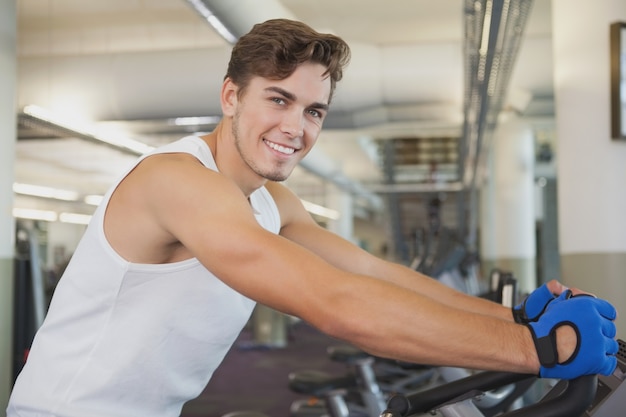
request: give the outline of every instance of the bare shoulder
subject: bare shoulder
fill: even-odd
[[[293,204],[297,198],[295,194],[285,186],[281,183],[274,182],[268,181],[265,186],[265,187],[269,192],[280,209],[280,207],[286,205]]]
[[[198,224],[209,224],[208,219],[213,219],[217,222],[226,222],[238,213],[245,217],[250,208],[240,189],[231,181],[220,174],[206,167],[191,155],[179,153],[151,155],[141,162],[127,175],[114,192],[107,208],[105,219],[105,233],[110,244],[126,259],[134,262],[151,263],[160,263],[176,261],[192,257],[193,253],[185,241],[194,241],[194,234],[199,232]]]
[[[274,182],[268,182],[266,185],[267,190],[269,191],[277,205],[281,218],[281,222],[283,227],[295,221],[312,221],[305,209],[300,198],[283,184]]]

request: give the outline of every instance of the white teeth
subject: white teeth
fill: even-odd
[[[295,149],[282,146],[272,142],[265,140],[269,147],[281,153],[288,155],[290,155],[294,153]]]

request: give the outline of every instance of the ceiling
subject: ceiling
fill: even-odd
[[[184,126],[172,124],[175,117],[219,116],[218,95],[231,48],[185,0],[18,0],[18,104],[20,112],[27,105],[39,105],[72,122],[97,128],[100,135],[113,135],[112,130],[153,146],[172,141],[190,132],[211,129],[211,124]],[[306,2],[299,0],[239,0],[249,19],[269,12],[269,4],[280,7],[281,13],[301,20],[320,30],[332,32],[346,39],[353,49],[353,58],[340,85],[311,163],[323,162],[336,175],[380,195],[384,178],[379,145],[389,139],[412,138],[431,149],[449,146],[450,138],[460,137],[463,119],[463,73],[464,1],[460,0],[321,0]],[[34,125],[23,118],[19,120],[15,182],[77,191],[80,195],[103,194],[112,182],[136,157],[55,128]],[[533,123],[540,137],[549,137],[553,122],[551,35],[551,1],[535,0],[509,86],[508,104]],[[325,181],[301,168],[289,179],[289,185],[306,198],[313,200],[323,198]],[[431,162],[416,159],[411,170],[403,172],[408,182],[422,182],[433,175]],[[47,207],[52,201],[16,196],[16,205]],[[71,211],[88,212],[93,209],[73,202]],[[445,164],[440,162],[438,176],[446,177]],[[400,144],[415,148],[416,142]]]

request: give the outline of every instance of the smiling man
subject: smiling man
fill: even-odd
[[[380,259],[318,226],[292,192],[280,184],[315,144],[328,111],[335,87],[350,56],[347,44],[335,35],[321,34],[296,21],[272,20],[257,25],[235,45],[221,92],[223,119],[210,135],[186,137],[143,156],[105,195],[56,289],[46,320],[36,336],[26,366],[17,380],[8,409],[8,416],[107,417],[137,416],[170,417],[179,415],[184,403],[200,394],[249,318],[256,301],[305,320],[327,334],[350,342],[373,354],[419,363],[514,371],[556,377],[611,372],[615,366],[615,310],[606,301],[586,296],[570,297],[556,281],[531,294],[529,301],[513,311],[491,302],[459,293],[406,267]]]

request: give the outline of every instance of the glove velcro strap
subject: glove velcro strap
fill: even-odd
[[[515,322],[519,324],[523,324],[527,322],[528,322],[528,320],[524,312],[523,306],[522,308],[516,308],[514,305],[512,308],[512,315]]]
[[[545,284],[534,291],[524,299],[521,303],[516,306],[512,307],[512,313],[514,321],[519,324],[526,324],[530,322],[537,322],[544,313],[550,304],[555,298],[554,294],[551,293],[546,284]],[[562,296],[568,298],[571,294],[571,290],[566,290]],[[532,316],[529,316],[529,309]]]
[[[556,366],[558,363],[558,353],[556,341],[556,329],[558,326],[553,327],[547,335],[541,337],[537,337],[532,326],[527,325],[532,335],[540,364],[544,367],[549,368]]]

